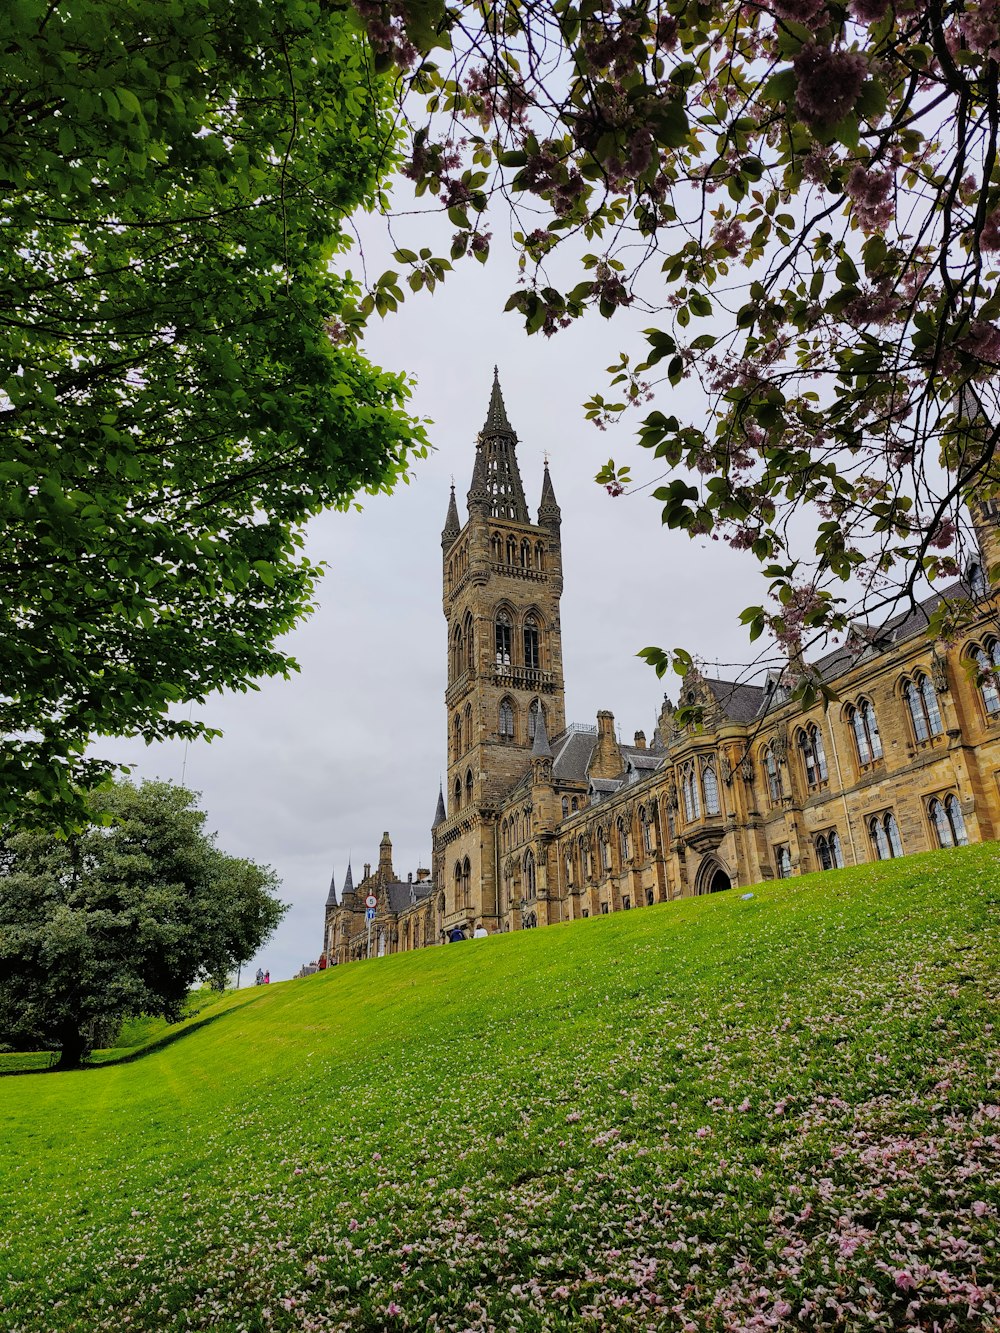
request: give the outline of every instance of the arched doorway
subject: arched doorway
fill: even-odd
[[[733,884],[733,879],[729,872],[715,855],[709,855],[702,861],[695,878],[695,892],[700,895],[720,892],[730,889]]]

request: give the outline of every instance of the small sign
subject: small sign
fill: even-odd
[[[366,921],[369,922],[373,921],[375,917],[375,909],[371,907],[366,909],[365,916]]]
[[[365,899],[365,906],[369,909],[374,909],[377,905],[377,900],[375,896],[370,893]]]

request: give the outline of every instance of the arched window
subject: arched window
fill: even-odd
[[[567,887],[571,886],[573,882],[573,865],[572,852],[571,848],[567,848],[564,858],[565,874],[565,882]]]
[[[704,765],[702,772],[702,782],[704,794],[706,815],[716,815],[720,814],[719,789],[714,765],[710,762]]]
[[[511,666],[511,655],[512,623],[509,615],[505,610],[501,610],[496,614],[495,625],[495,658],[497,666],[505,668]]]
[[[502,540],[499,534],[494,533],[491,537],[491,545],[492,557],[497,563],[501,563],[503,558],[503,547]]]
[[[471,804],[473,792],[473,776],[470,768],[467,772],[465,780],[465,794],[466,804]]]
[[[567,818],[569,814],[569,802],[567,797],[563,797],[561,803],[561,810],[563,819]]]
[[[536,895],[536,875],[535,858],[530,848],[525,852],[523,864],[525,897],[532,900]]]
[[[886,860],[900,857],[904,855],[897,823],[891,811],[881,816],[872,817],[869,821],[868,828],[877,859]]]
[[[464,713],[464,736],[466,749],[470,749],[472,745],[472,713],[471,704],[467,704]]]
[[[523,568],[530,569],[532,564],[531,549],[531,545],[527,539],[523,539],[520,548],[520,563]]]
[[[579,861],[581,873],[584,878],[590,878],[592,875],[592,867],[590,846],[589,841],[584,835],[580,835],[578,842]]]
[[[686,821],[691,822],[701,817],[701,811],[700,794],[694,762],[690,762],[684,765],[681,771],[681,787]]]
[[[979,670],[978,674],[979,686],[986,714],[992,716],[1000,713],[1000,690],[997,683],[1000,678],[1000,644],[995,640],[987,640],[984,647],[975,649],[974,654]]]
[[[789,845],[780,845],[775,847],[775,853],[776,871],[779,878],[787,878],[791,876],[791,859]]]
[[[645,807],[640,807],[639,816],[643,850],[646,856],[652,855],[653,851],[652,826],[649,815]]]
[[[921,742],[943,733],[943,726],[937,696],[932,681],[922,673],[916,676],[913,681],[905,681],[903,692],[910,714],[916,741]]]
[[[464,672],[465,668],[465,657],[462,630],[460,626],[456,626],[453,635],[453,673],[456,678]]]
[[[541,542],[535,544],[535,566],[536,570],[540,571],[544,570],[544,548]]]
[[[463,621],[463,635],[465,650],[465,659],[466,667],[471,671],[475,671],[475,653],[474,649],[475,637],[474,624],[471,613],[467,612]]]
[[[628,820],[620,818],[617,822],[620,855],[623,863],[630,861],[632,856],[631,835]]]
[[[534,615],[530,614],[525,619],[523,631],[524,659],[524,665],[529,669],[539,670],[540,663],[538,622]]]
[[[973,597],[978,598],[985,596],[986,590],[986,582],[982,565],[975,560],[969,565],[966,576]]]
[[[574,796],[571,801],[571,809],[573,813],[578,812],[579,808],[579,803],[578,798]]]
[[[528,718],[528,736],[530,742],[534,740],[539,715],[542,711],[542,706],[537,698],[530,703]]]
[[[763,752],[762,759],[769,799],[772,804],[776,804],[780,802],[783,796],[782,783],[776,756],[772,747],[768,746]]]
[[[517,554],[517,545],[515,540],[512,536],[508,536],[506,544],[506,550],[507,564],[512,565],[516,564]]]
[[[456,778],[454,788],[454,810],[457,811],[461,808],[461,803],[462,787],[460,778]]]
[[[874,708],[870,701],[861,699],[856,707],[849,709],[847,715],[854,735],[859,765],[865,766],[882,757],[883,749]]]
[[[458,758],[462,752],[462,723],[460,715],[456,713],[453,722],[453,742],[454,758]]]
[[[969,842],[958,798],[954,794],[950,794],[942,800],[935,797],[930,803],[929,810],[936,831],[939,844],[942,848],[965,845]]]
[[[830,852],[828,840],[825,835],[820,835],[816,841],[816,850],[818,859],[822,870],[829,870],[833,868],[833,860]]]
[[[510,700],[504,698],[499,707],[499,735],[501,740],[514,741],[514,710]]]
[[[816,787],[828,779],[828,770],[822,733],[817,725],[813,723],[798,732],[798,742],[801,750],[807,785],[809,788]]]
[[[456,862],[454,874],[455,890],[455,900],[454,904],[457,911],[465,907],[464,899],[462,871],[461,862]]]
[[[467,856],[464,860],[462,868],[462,907],[467,909],[470,904],[471,868],[470,861]]]
[[[831,830],[829,833],[819,836],[816,841],[816,851],[822,869],[827,870],[844,867],[844,861],[839,836],[835,830]]]

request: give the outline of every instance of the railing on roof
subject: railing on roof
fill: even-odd
[[[597,735],[599,730],[596,725],[572,722],[567,725],[566,732]]]

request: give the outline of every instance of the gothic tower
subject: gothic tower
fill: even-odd
[[[453,487],[442,537],[444,585],[443,607],[448,626],[447,743],[447,818],[434,826],[435,879],[445,892],[445,930],[470,930],[480,921],[490,930],[498,926],[496,812],[503,794],[530,769],[534,737],[542,718],[547,736],[555,737],[566,728],[559,606],[562,584],[560,513],[546,463],[536,523],[529,516],[516,455],[517,437],[508,420],[496,370],[486,422],[478,437],[465,525],[461,525]]]

